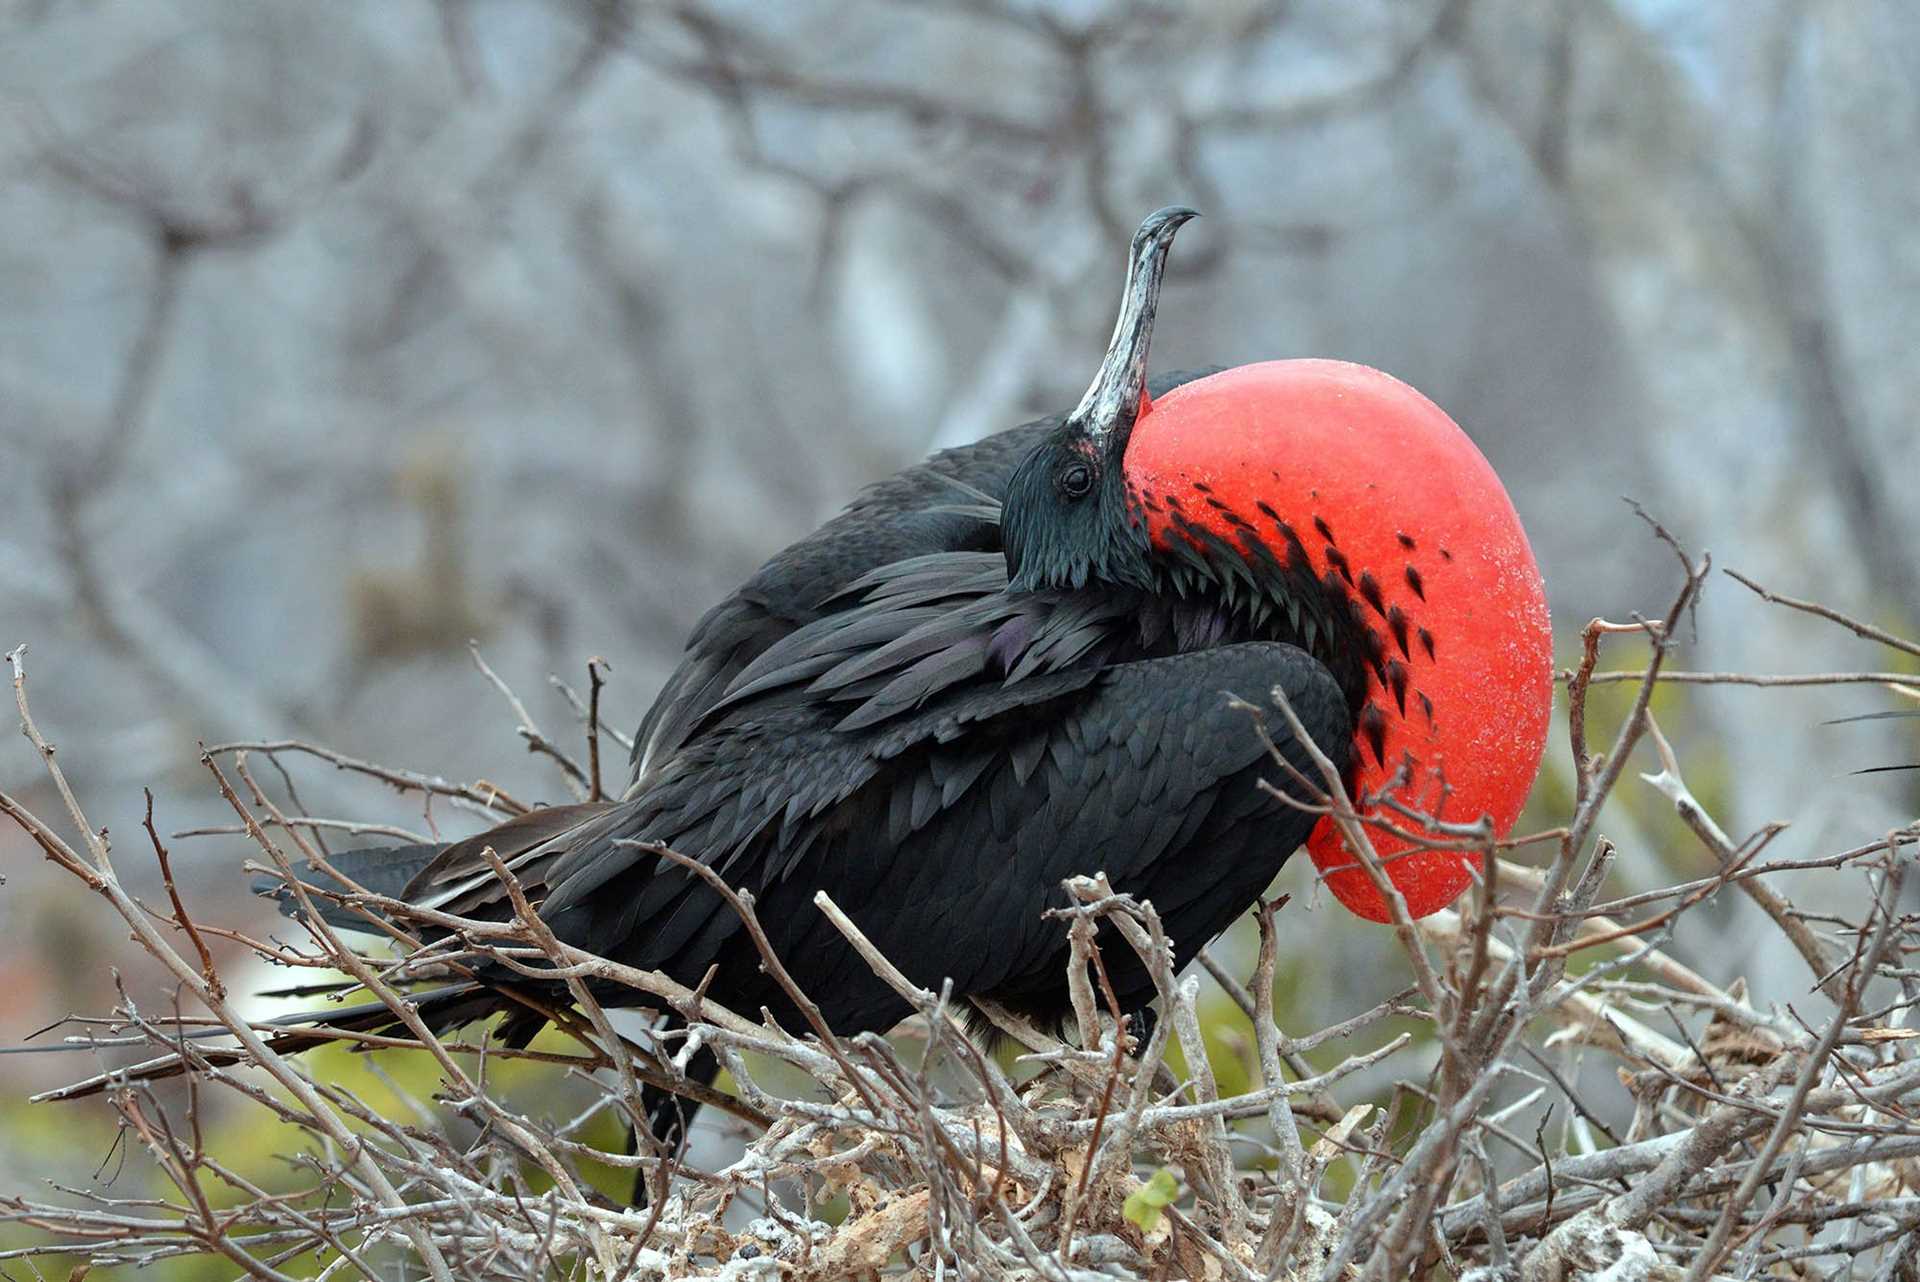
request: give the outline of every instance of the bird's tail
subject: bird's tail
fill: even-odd
[[[511,863],[562,838],[580,824],[609,808],[605,802],[538,809],[461,842],[358,849],[328,856],[326,870],[295,868],[297,879],[316,890],[336,893],[356,888],[394,900],[410,900],[422,882],[432,879],[435,860],[449,861],[454,875],[491,883],[492,871],[478,853],[488,847]],[[447,981],[434,988],[418,988],[404,999],[427,1031],[436,1036],[494,1014],[506,1015],[493,1036],[498,1045],[522,1047],[548,1022],[551,1003],[566,1003],[564,986],[520,981],[504,972],[477,966],[473,972],[418,978],[417,985]],[[294,1054],[357,1032],[412,1038],[414,1032],[395,1010],[382,1002],[289,1014],[254,1025],[271,1051]],[[199,1045],[231,1034],[222,1027],[183,1032],[192,1047],[90,1077],[39,1098],[66,1099],[91,1095],[118,1084],[177,1076],[195,1062],[217,1067],[243,1063],[252,1053],[245,1047]],[[309,897],[322,920],[337,928],[364,932],[377,931],[364,908],[318,894]],[[253,890],[276,901],[290,917],[300,912],[299,899],[283,879],[265,875],[254,882]],[[298,985],[277,995],[309,997],[342,992],[358,986],[343,982]],[[0,1048],[0,1053],[43,1053],[91,1049],[84,1043],[67,1042],[59,1045]]]
[[[1897,709],[1856,715],[1830,720],[1825,724],[1833,725],[1867,721],[1912,718],[1920,718],[1920,709]],[[1920,771],[1920,762],[1902,764],[1892,764],[1868,767],[1854,771],[1855,774],[1870,774],[1907,771]]]
[[[283,1056],[313,1049],[356,1032],[412,1036],[398,1013],[382,1001],[281,1015],[253,1025],[270,1051]],[[46,1101],[83,1098],[126,1083],[156,1081],[178,1076],[194,1065],[218,1068],[246,1063],[255,1053],[239,1045],[203,1046],[196,1043],[232,1036],[226,1028],[213,1027],[183,1031],[178,1038],[195,1046],[111,1069],[35,1097]],[[445,846],[425,844],[353,850],[330,855],[327,864],[350,884],[368,892],[397,898]],[[405,999],[427,1029],[437,1036],[513,1005],[495,987],[462,980],[410,995]],[[320,895],[309,897],[321,918],[336,928],[365,932],[374,929],[362,911]],[[283,879],[263,874],[251,883],[255,893],[274,900],[289,917],[299,914],[299,901]],[[314,997],[336,994],[358,986],[348,980],[292,986],[261,995],[280,997]],[[296,868],[299,881],[318,890],[338,892],[350,888],[323,870]],[[91,1050],[85,1042],[69,1041],[54,1045],[0,1048],[0,1054],[39,1054]]]
[[[283,1055],[310,1050],[353,1033],[411,1035],[400,1015],[386,1004],[376,1002],[322,1011],[300,1012],[257,1023],[255,1028],[270,1051]],[[87,1097],[126,1083],[158,1081],[180,1075],[192,1066],[219,1068],[250,1062],[255,1055],[249,1048],[232,1046],[194,1047],[119,1067],[35,1096],[35,1100],[66,1100]],[[499,1011],[504,1003],[500,992],[491,986],[464,981],[408,997],[407,1001],[426,1028],[436,1036]],[[69,1042],[57,1046],[5,1048],[12,1053],[58,1052],[88,1049],[85,1045]],[[224,1027],[185,1032],[184,1042],[231,1035]]]

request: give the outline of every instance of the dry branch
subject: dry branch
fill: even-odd
[[[165,1017],[123,1003],[73,1038],[103,1054],[145,1057],[53,1095],[103,1090],[147,1162],[177,1193],[164,1201],[89,1191],[0,1198],[0,1213],[37,1236],[0,1257],[78,1250],[98,1266],[211,1255],[254,1277],[277,1279],[309,1251],[329,1276],[389,1277],[396,1265],[444,1278],[850,1277],[905,1273],[990,1278],[1394,1278],[1445,1270],[1517,1278],[1783,1276],[1842,1263],[1890,1281],[1911,1275],[1920,1208],[1919,926],[1899,901],[1914,836],[1904,829],[1831,854],[1762,862],[1776,824],[1735,842],[1698,803],[1649,708],[1669,647],[1707,572],[1676,546],[1683,586],[1659,619],[1590,625],[1567,685],[1574,802],[1560,827],[1497,843],[1481,825],[1436,822],[1405,807],[1363,816],[1324,759],[1315,778],[1287,776],[1344,834],[1377,887],[1392,891],[1368,833],[1379,826],[1434,849],[1481,851],[1485,881],[1458,906],[1415,922],[1388,892],[1407,969],[1385,977],[1379,1004],[1317,1030],[1282,1031],[1273,1003],[1285,963],[1276,903],[1262,906],[1252,982],[1203,954],[1227,1002],[1177,972],[1155,908],[1093,875],[1069,881],[1062,920],[1077,978],[1072,1040],[986,1001],[979,1009],[1024,1051],[1011,1068],[975,1045],[952,993],[919,986],[821,892],[814,904],[916,1013],[911,1038],[838,1037],[767,942],[751,895],[682,853],[650,847],[725,897],[812,1028],[799,1034],[715,1005],[703,991],[584,952],[555,937],[497,858],[514,920],[485,922],[414,907],[335,878],[316,836],[357,822],[284,814],[253,781],[248,756],[311,762],[387,786],[457,798],[494,817],[528,808],[490,788],[370,763],[300,741],[221,745],[207,763],[239,823],[178,834],[243,833],[300,900],[308,940],[296,948],[192,917],[150,812],[146,828],[166,896],[164,908],[136,901],[30,715],[21,651],[10,656],[17,708],[79,844],[3,793],[0,806],[79,885],[106,899],[182,997]],[[302,1037],[390,1050],[425,1043],[440,1079],[438,1102],[407,1099],[405,1119],[385,1117],[287,1052],[287,1026],[249,1021],[235,1007],[220,958],[235,946],[289,967],[341,970],[394,1015],[389,1031],[303,1030]],[[433,1041],[407,996],[421,976],[470,973],[482,961],[570,993],[571,1006],[548,1011],[567,1047],[498,1048],[483,1034]],[[1642,777],[1681,817],[1715,864],[1712,875],[1604,900],[1617,846],[1602,833],[1603,810],[1649,741],[1660,768]],[[1683,957],[1678,928],[1722,900],[1749,901],[1815,974],[1817,1013],[1761,1004],[1709,954]],[[747,1136],[743,1152],[717,1169],[684,1169],[661,1152],[601,1153],[579,1138],[586,1120],[611,1108],[634,1120],[647,1083],[696,1098]],[[270,1193],[209,1142],[200,1114],[216,1099],[304,1131],[298,1188]],[[522,736],[575,794],[600,797],[600,663],[591,662],[586,700],[567,693],[587,732],[585,765],[553,745],[495,673]],[[491,1064],[519,1057],[583,1080],[590,1103],[559,1118],[512,1106],[495,1087]],[[1639,641],[1652,651],[1603,755],[1588,698],[1606,646]],[[1106,983],[1101,938],[1135,953],[1158,992],[1159,1020],[1135,1040]],[[604,1009],[616,987],[635,1005],[677,1014],[686,1028],[648,1047],[628,1042]],[[1851,879],[1858,916],[1805,913],[1788,898],[1789,876]],[[392,956],[355,949],[317,914],[324,901],[380,922]],[[639,1172],[651,1203],[623,1210],[594,1190],[592,1169]],[[734,1076],[730,1095],[684,1077],[694,1047],[711,1047]],[[1230,1095],[1209,1056],[1237,1039],[1249,1085]],[[813,1090],[786,1099],[767,1075],[774,1060],[804,1073]],[[479,1138],[455,1144],[433,1119],[451,1112],[481,1126]],[[185,1102],[147,1084],[170,1071],[186,1076]],[[202,1191],[210,1179],[241,1196],[217,1210]],[[1223,1036],[1221,1011],[1236,1008],[1250,1024]],[[1177,1041],[1188,1071],[1177,1081],[1164,1057]],[[1392,1016],[1418,1020],[1419,1034],[1377,1028]],[[295,885],[295,868],[318,870],[321,885]]]

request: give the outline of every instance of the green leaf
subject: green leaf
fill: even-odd
[[[1172,1203],[1178,1197],[1178,1185],[1172,1173],[1165,1168],[1160,1168],[1146,1182],[1127,1196],[1123,1205],[1123,1215],[1144,1232],[1152,1232],[1161,1218],[1161,1210]]]

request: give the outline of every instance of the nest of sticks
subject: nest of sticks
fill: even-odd
[[[1736,840],[1697,802],[1649,709],[1658,684],[1714,675],[1669,672],[1668,652],[1709,571],[1675,545],[1684,581],[1661,618],[1588,625],[1581,660],[1565,674],[1573,797],[1562,824],[1512,838],[1403,811],[1363,819],[1330,767],[1311,781],[1393,907],[1405,987],[1370,1009],[1316,1031],[1285,1031],[1274,1013],[1277,903],[1260,906],[1258,962],[1246,977],[1211,955],[1182,976],[1154,909],[1089,875],[1067,883],[1073,1027],[1049,1030],[912,985],[822,893],[816,903],[917,1012],[909,1036],[836,1036],[765,944],[752,899],[692,862],[729,900],[811,1027],[791,1028],[566,945],[545,929],[500,865],[519,915],[504,925],[426,912],[326,875],[331,821],[305,813],[293,777],[303,760],[503,818],[526,807],[497,789],[373,765],[302,743],[223,745],[203,762],[260,861],[302,900],[298,944],[256,938],[191,916],[148,808],[146,836],[166,902],[136,899],[30,713],[22,650],[9,656],[17,710],[66,814],[56,823],[1,793],[0,805],[77,884],[103,898],[179,996],[165,1017],[125,1001],[72,1038],[135,1062],[48,1094],[101,1093],[172,1194],[156,1200],[99,1189],[0,1197],[0,1216],[31,1231],[7,1256],[79,1255],[94,1269],[208,1255],[249,1276],[504,1278],[874,1277],[1314,1279],[1825,1277],[1920,1278],[1920,972],[1906,968],[1920,935],[1900,898],[1919,834],[1910,826],[1817,859],[1769,860],[1774,824]],[[238,949],[304,972],[342,973],[414,1035],[338,1034],[362,1046],[411,1046],[437,1070],[434,1098],[383,1112],[276,1044],[286,1027],[248,1018],[215,957]],[[568,986],[575,1000],[533,1049],[429,1037],[407,1001],[413,982],[482,959]],[[1742,976],[1704,974],[1669,952],[1677,923],[1722,894],[1750,897],[1806,966],[1807,1009],[1750,1002]],[[1660,764],[1645,776],[1692,833],[1700,876],[1610,902],[1603,894],[1616,853],[1597,820],[1637,752]],[[581,1138],[590,1115],[638,1116],[642,1083],[669,1084],[712,1105],[746,1141],[731,1162],[704,1170],[657,1151],[611,1154]],[[1410,920],[1368,838],[1383,823],[1430,846],[1480,851],[1487,875],[1455,909]],[[292,1187],[261,1188],[199,1125],[212,1097],[301,1132]],[[551,757],[576,796],[600,793],[600,666],[591,663],[585,751],[576,762],[486,665],[531,749]],[[560,1118],[511,1104],[489,1079],[494,1066],[519,1057],[592,1084],[587,1111]],[[1138,954],[1159,991],[1151,1032],[1126,1022],[1105,990],[1100,939]],[[650,1040],[618,1029],[587,981],[634,989],[630,1004],[678,1014],[686,1032]],[[1778,886],[1786,874],[1847,879],[1859,911],[1844,917],[1801,912]],[[1589,746],[1588,694],[1597,683],[1632,681],[1635,698],[1604,751]],[[1237,1094],[1222,1091],[1207,1033],[1224,995],[1239,1011]],[[344,938],[313,910],[321,898],[362,910],[388,941]],[[681,1068],[704,1045],[729,1068],[727,1093],[687,1080]],[[1912,655],[1920,647],[1813,604],[1767,595]],[[585,1174],[612,1167],[645,1184],[644,1204],[608,1197]],[[1598,669],[1611,638],[1647,654],[1637,671]],[[983,1015],[1004,1038],[991,1052],[966,1032]],[[1623,1090],[1593,1091],[1593,1065],[1610,1061]],[[1259,726],[1292,718],[1279,702],[1247,711]],[[811,1090],[777,1090],[775,1065],[798,1071]],[[184,1085],[151,1080],[159,1064],[179,1064]],[[280,771],[271,790],[254,777],[262,758]],[[1549,1106],[1561,1116],[1557,1141],[1537,1121]],[[1584,1074],[1564,1072],[1569,1044],[1580,1047]],[[1890,686],[1898,674],[1838,674]]]

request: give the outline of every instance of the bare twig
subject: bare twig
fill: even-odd
[[[209,753],[215,784],[300,909],[309,938],[296,946],[191,918],[148,809],[167,906],[149,908],[121,889],[105,833],[91,829],[27,711],[20,652],[12,656],[16,697],[31,742],[83,839],[76,847],[9,795],[0,806],[68,876],[110,902],[192,1009],[152,1017],[124,990],[112,1015],[81,1018],[67,1045],[148,1057],[46,1095],[105,1094],[135,1152],[175,1191],[164,1199],[59,1191],[60,1201],[0,1197],[0,1215],[40,1235],[24,1254],[78,1247],[96,1265],[203,1256],[277,1282],[309,1251],[325,1275],[375,1276],[395,1248],[430,1276],[525,1278],[576,1270],[592,1282],[781,1271],[807,1282],[895,1268],[985,1277],[1325,1276],[1340,1281],[1487,1268],[1544,1280],[1668,1263],[1701,1279],[1835,1256],[1894,1280],[1920,1212],[1912,1162],[1920,1157],[1920,1028],[1920,925],[1899,903],[1913,833],[1904,829],[1831,853],[1762,862],[1779,823],[1735,843],[1696,801],[1649,707],[1669,648],[1706,570],[1681,552],[1685,583],[1659,620],[1592,623],[1568,686],[1575,797],[1563,824],[1515,840],[1345,793],[1323,759],[1286,776],[1310,808],[1338,827],[1383,896],[1393,890],[1370,834],[1388,831],[1399,845],[1476,855],[1485,872],[1469,899],[1418,921],[1396,914],[1411,986],[1340,1022],[1284,1033],[1273,1015],[1287,950],[1271,904],[1257,913],[1261,947],[1249,986],[1212,955],[1202,959],[1252,1027],[1238,1042],[1249,1085],[1232,1096],[1210,1055],[1221,1039],[1153,904],[1099,876],[1068,880],[1062,919],[1077,1047],[983,996],[972,1004],[1026,1048],[1019,1083],[970,1041],[949,982],[936,991],[909,978],[914,959],[886,957],[824,890],[813,905],[916,1018],[901,1043],[834,1030],[746,896],[696,857],[639,844],[725,902],[810,1036],[728,1010],[709,996],[713,970],[694,988],[568,945],[508,864],[486,852],[512,916],[488,921],[416,906],[342,879],[310,835],[359,825],[283,813],[254,781],[245,745],[227,745],[238,787]],[[1660,757],[1653,782],[1714,857],[1715,873],[1601,902],[1617,852],[1598,819],[1643,738]],[[1818,1027],[1749,995],[1748,982],[1681,951],[1681,928],[1715,899],[1759,904],[1758,919],[1804,956],[1836,1011]],[[214,940],[301,971],[340,970],[391,1019],[373,1031],[242,1019],[219,974]],[[654,1149],[602,1154],[582,1139],[587,1120],[611,1108],[644,1125],[643,1086],[677,1092],[745,1124],[746,1150],[720,1169],[693,1169]],[[429,1102],[398,1094],[404,1122],[383,1116],[336,1079],[311,1078],[289,1054],[335,1041],[366,1049],[421,1048],[437,1070],[439,1102],[479,1128],[454,1145]],[[575,1043],[564,1051],[438,1038],[407,990],[418,983],[485,982]],[[227,1160],[201,1112],[213,1092],[313,1137],[291,1192],[273,1191]],[[1604,755],[1588,750],[1588,696],[1604,647],[1627,635],[1647,637],[1653,659]],[[494,1085],[506,1058],[592,1080],[556,1121],[507,1107]],[[516,813],[518,800],[289,741],[267,744],[408,790]],[[1110,971],[1118,947],[1143,969],[1161,1012],[1144,1046],[1128,1037]],[[1865,911],[1808,912],[1787,898],[1788,876],[1866,881]],[[650,1199],[644,1212],[605,1206],[586,1179],[591,1169],[643,1172]],[[577,791],[599,797],[599,665],[589,665],[590,699],[570,698],[589,734]],[[615,1005],[673,1012],[649,1048],[628,1043],[608,1017]],[[845,1220],[828,1226],[790,1208],[780,1189],[846,1195]],[[825,1093],[784,1100],[761,1079],[763,1058],[793,1066]],[[320,906],[384,934],[399,956],[347,945]],[[684,1066],[705,1047],[731,1071],[731,1094],[689,1079]],[[1612,1064],[1625,1102],[1585,1089],[1593,1060]],[[147,1080],[183,1075],[185,1104],[163,1108]],[[1550,1091],[1572,1114],[1557,1144],[1543,1122]],[[1419,1020],[1420,1036],[1370,1032],[1393,1016]],[[1162,1058],[1177,1037],[1189,1074],[1175,1083]],[[726,1212],[744,1199],[765,1213],[745,1227]],[[937,1063],[958,1069],[959,1086],[935,1087]],[[1395,1076],[1385,1111],[1370,1097]]]

